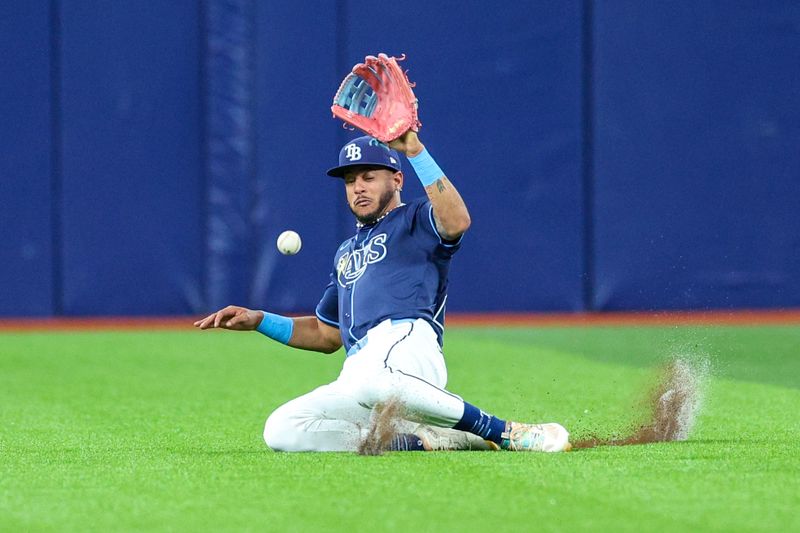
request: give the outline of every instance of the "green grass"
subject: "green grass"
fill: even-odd
[[[652,380],[655,366],[673,355],[710,358],[714,370],[702,412],[689,441],[641,446],[599,448],[563,454],[532,454],[459,452],[388,454],[378,458],[350,454],[277,454],[266,449],[260,436],[265,418],[277,405],[337,377],[342,355],[325,356],[281,347],[255,334],[224,332],[36,333],[0,334],[0,530],[272,530],[277,531],[396,530],[450,531],[679,530],[800,530],[800,326],[753,327],[450,329],[446,342],[451,390],[498,416],[528,421],[560,421],[577,437],[591,433],[618,434],[642,416],[637,401]]]

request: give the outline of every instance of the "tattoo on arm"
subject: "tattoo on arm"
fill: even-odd
[[[436,183],[438,192],[442,193],[445,189],[445,185],[442,179],[438,179],[435,183]]]

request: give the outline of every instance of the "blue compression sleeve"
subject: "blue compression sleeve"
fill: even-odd
[[[290,318],[266,312],[264,312],[264,316],[261,322],[257,327],[257,331],[268,337],[287,345],[293,333],[294,321]]]
[[[415,157],[407,157],[424,187],[431,185],[444,176],[444,173],[429,153],[425,147],[422,152]]]

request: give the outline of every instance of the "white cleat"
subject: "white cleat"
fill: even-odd
[[[420,425],[411,432],[421,440],[426,451],[446,451],[469,450],[491,451],[500,450],[496,443],[487,441],[476,435],[466,432],[448,428],[443,428],[424,425]]]
[[[534,424],[526,424],[515,422],[507,422],[506,430],[502,435],[501,448],[512,451],[528,451],[555,452],[568,451],[572,448],[568,440],[569,434],[564,427],[556,423]]]

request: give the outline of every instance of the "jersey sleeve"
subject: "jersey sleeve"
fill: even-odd
[[[333,273],[330,276],[330,282],[325,288],[321,299],[316,308],[315,313],[318,319],[327,324],[333,327],[339,328],[338,301],[338,285]]]
[[[411,233],[414,238],[424,246],[436,248],[447,254],[452,254],[459,249],[463,238],[463,235],[456,240],[450,241],[443,238],[438,232],[434,218],[432,205],[428,199],[412,204],[412,207]]]

